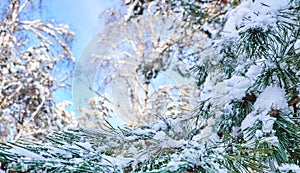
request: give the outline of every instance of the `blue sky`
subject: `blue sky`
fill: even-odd
[[[120,1],[116,0],[47,0],[43,2],[47,9],[47,13],[48,17],[55,19],[56,22],[70,25],[72,32],[73,30],[76,34],[75,40],[72,46],[72,50],[75,58],[78,58],[86,45],[93,37],[97,33],[101,30],[103,24],[99,18],[99,14],[105,10],[105,9],[110,8],[116,5]]]
[[[75,58],[78,59],[88,43],[92,40],[93,37],[103,29],[104,25],[99,16],[104,10],[117,6],[120,0],[59,0],[44,0],[43,3],[43,9],[47,10],[42,14],[47,16],[46,18],[54,19],[56,23],[61,23],[69,25],[71,30],[75,32],[75,37],[74,41],[72,45],[72,52]],[[54,97],[57,102],[60,102],[64,100],[72,100],[72,94],[69,89],[69,91],[63,90],[55,92]]]

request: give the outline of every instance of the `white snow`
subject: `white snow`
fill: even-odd
[[[163,120],[159,120],[153,124],[151,128],[156,131],[160,130],[164,130],[168,128],[168,125],[165,123],[168,123],[163,121]],[[167,119],[166,120],[167,122]]]
[[[72,154],[69,152],[65,151],[65,150],[54,147],[48,146],[48,147],[52,152],[53,153],[60,155],[61,155],[66,158],[72,158]]]
[[[273,109],[284,110],[288,109],[288,103],[286,98],[285,97],[285,91],[282,89],[278,87],[275,87],[269,86],[258,96],[257,100],[254,105],[254,108],[257,110],[269,110],[273,108]]]
[[[233,76],[229,79],[225,80],[225,82],[227,93],[227,97],[226,95],[227,100],[226,101],[227,103],[231,101],[232,100],[242,100],[242,99],[245,95],[247,90],[255,81],[260,73],[262,68],[261,65],[251,65],[245,74],[245,76],[239,76],[235,75]],[[246,68],[242,65],[243,66],[238,66],[236,69],[237,72],[239,68],[243,69]]]
[[[103,155],[103,159],[104,165],[106,162],[106,164],[111,166],[115,165],[120,168],[125,168],[123,167],[127,166],[128,163],[132,161],[132,159],[130,158],[126,158],[118,156],[114,157],[109,156],[105,155]]]
[[[266,142],[273,145],[274,146],[278,146],[278,144],[279,142],[277,137],[275,136],[271,136],[273,137],[267,137],[262,139],[261,142]]]
[[[157,132],[159,133],[156,133],[154,137],[153,138],[153,139],[160,140],[167,138],[166,137],[166,136],[165,132],[161,131]]]
[[[86,149],[87,150],[92,150],[92,144],[88,142],[77,142],[76,145],[80,146]]]
[[[134,132],[132,133],[139,135],[149,135],[149,133],[155,133],[155,131],[151,129],[135,129],[131,131]]]
[[[251,127],[258,118],[256,114],[254,113],[256,112],[251,112],[251,113],[247,115],[245,119],[242,121],[241,128],[243,130],[248,129],[246,128]]]
[[[182,139],[181,140],[177,140],[169,139],[167,140],[166,140],[160,144],[162,148],[178,148],[182,146],[186,143],[186,141]]]
[[[262,132],[268,133],[272,132],[273,125],[276,119],[276,118],[268,116],[270,115],[261,114],[262,115],[258,117],[258,121],[259,119],[262,123]]]
[[[27,158],[39,160],[45,160],[45,158],[35,153],[30,151],[17,146],[15,146],[9,150],[7,151],[14,154],[19,154],[17,155],[23,156]]]
[[[73,163],[78,164],[83,162],[85,160],[82,158],[74,158],[70,159],[70,162]]]
[[[205,83],[204,81],[203,87],[200,94],[200,101],[207,101],[214,107],[216,107],[216,110],[223,109],[226,101],[225,97],[226,95],[226,91],[227,89],[225,85],[225,82],[222,82],[218,81],[220,76],[217,75],[207,76]],[[219,112],[216,112],[216,116],[218,116],[223,113]]]
[[[252,65],[247,71],[245,75],[246,77],[250,79],[252,83],[254,83],[257,77],[260,73],[262,69],[262,66],[260,65]]]
[[[207,78],[203,85],[203,88],[201,92],[201,100],[203,101],[208,99],[212,97],[212,92],[213,88],[212,87],[212,82],[208,79],[210,78]]]
[[[159,146],[162,148],[177,148],[185,144],[185,140],[175,140],[167,136],[166,137],[166,133],[162,131],[158,131],[160,132],[157,132],[155,136],[152,138],[158,141],[160,141]]]
[[[133,147],[135,146],[131,146],[128,148],[128,152],[134,154],[132,155],[137,155],[138,151],[137,148]]]
[[[260,130],[256,130],[255,136],[258,138],[263,136],[263,132]]]
[[[174,171],[174,172],[178,170],[180,167],[180,165],[183,165],[187,163],[185,162],[179,162],[181,161],[173,162],[175,161],[171,161],[168,163],[168,167],[171,169],[168,171]]]
[[[296,173],[300,173],[300,166],[299,165],[291,164],[284,164],[278,169],[283,172],[287,172],[294,171]]]
[[[40,65],[40,63],[35,61],[33,61],[29,63],[27,68],[28,68],[29,71],[33,71],[39,69]]]
[[[227,95],[230,100],[231,100],[235,99],[240,100],[245,96],[247,88],[251,86],[251,81],[247,78],[240,76],[233,76],[233,77],[225,81],[226,85]]]
[[[270,28],[271,27],[276,23],[276,19],[278,11],[279,10],[285,7],[289,2],[289,0],[282,0],[278,1],[268,0],[255,0],[254,2],[247,0],[249,1],[242,1],[240,5],[236,8],[230,11],[228,15],[227,16],[227,21],[225,24],[224,28],[223,33],[225,36],[236,37],[239,29],[243,27],[244,28],[249,29],[247,28],[260,27],[266,29]]]
[[[300,52],[300,39],[299,39],[295,42],[294,47],[296,54],[299,54]]]
[[[247,115],[245,119],[242,121],[241,128],[243,130],[247,129],[249,127],[253,126],[256,121],[260,121],[262,124],[262,128],[261,130],[257,130],[255,136],[259,138],[260,137],[264,134],[267,133],[274,133],[273,127],[274,121],[275,123],[276,118],[271,116],[268,114],[270,110],[287,111],[288,109],[287,99],[285,98],[285,94],[284,90],[278,87],[269,86],[259,95],[255,103],[254,104],[254,109],[251,113]],[[277,145],[278,141],[274,138],[270,138],[266,140],[274,145]]]

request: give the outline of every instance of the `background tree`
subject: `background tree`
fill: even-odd
[[[125,24],[122,21],[113,23],[93,40],[88,46],[87,50],[83,54],[82,59],[78,64],[74,88],[75,98],[79,94],[78,90],[90,90],[99,97],[104,99],[107,103],[113,107],[115,116],[123,119],[124,122],[134,125],[148,124],[160,117],[175,116],[181,113],[186,113],[193,110],[200,92],[193,81],[189,68],[196,61],[189,55],[197,48],[197,52],[205,46],[205,36],[198,34],[194,34],[192,38],[186,35],[194,30],[191,28],[180,29],[177,25],[184,25],[181,23],[177,24],[176,20],[171,18],[164,18],[147,16],[135,19]],[[203,40],[197,44],[191,44],[196,40]],[[181,59],[180,54],[185,54],[185,59]],[[80,94],[87,99],[89,94]],[[83,113],[81,117],[86,117],[87,113]],[[177,47],[180,43],[184,49]],[[184,46],[182,42],[182,39],[186,40]]]
[[[1,92],[0,97],[1,101],[0,110],[0,138],[2,141],[11,140],[17,140],[21,137],[28,137],[32,136],[37,137],[43,134],[48,134],[50,131],[62,129],[64,125],[70,117],[65,117],[54,114],[55,104],[53,100],[53,92],[63,85],[66,78],[60,80],[56,80],[53,73],[58,69],[54,67],[63,64],[72,64],[74,60],[67,43],[72,40],[74,33],[70,32],[67,25],[63,25],[55,26],[50,23],[46,23],[41,20],[29,18],[29,13],[33,13],[34,2],[27,0],[23,1],[19,0],[12,0],[6,7],[2,6],[3,14],[1,18],[0,35],[0,42],[1,46],[0,51],[0,86]]]

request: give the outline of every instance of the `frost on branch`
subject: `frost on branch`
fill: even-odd
[[[109,115],[113,112],[114,112],[113,108],[109,105],[109,101],[107,100],[105,96],[101,96],[103,97],[94,97],[89,100],[89,106],[81,107],[80,110],[81,113],[77,119],[78,119],[78,123],[82,126],[86,128],[105,129],[107,129],[107,126],[108,118],[112,117]]]
[[[64,25],[55,26],[52,24],[46,23],[40,20],[35,20],[29,21],[23,19],[24,12],[29,4],[35,2],[27,0],[22,4],[20,0],[13,0],[7,9],[6,15],[0,23],[0,91],[0,98],[1,102],[0,107],[0,141],[13,140],[17,140],[21,137],[37,137],[50,132],[62,128],[56,120],[61,118],[59,114],[54,114],[55,103],[53,102],[52,95],[57,88],[57,83],[65,81],[56,81],[53,73],[57,64],[61,62],[73,62],[74,60],[69,49],[68,42],[73,40],[74,33],[69,31],[68,26]]]

